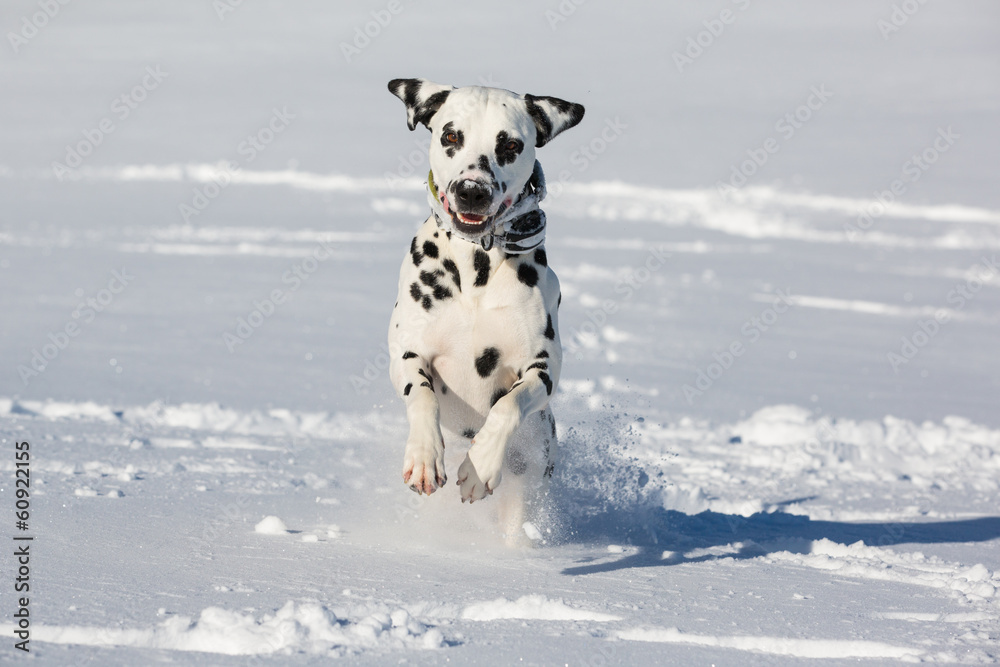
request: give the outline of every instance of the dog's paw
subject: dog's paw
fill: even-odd
[[[403,481],[415,492],[429,495],[446,483],[447,479],[444,461],[444,443],[439,435],[436,447],[418,444],[411,440],[407,444],[404,456],[403,475]]]
[[[461,487],[461,494],[462,502],[474,502],[492,494],[501,481],[502,465],[502,457],[484,456],[473,446],[459,468],[457,484]]]

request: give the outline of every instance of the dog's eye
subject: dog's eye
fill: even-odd
[[[518,142],[514,141],[509,141],[506,146],[506,150],[513,152],[518,150]]]
[[[453,144],[458,143],[458,138],[457,134],[453,132],[450,132],[445,135],[445,140],[449,143]]]

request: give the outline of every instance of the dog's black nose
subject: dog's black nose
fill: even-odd
[[[455,191],[455,197],[457,206],[462,212],[478,213],[485,211],[489,206],[491,202],[491,188],[487,185],[476,181],[468,180],[464,180],[457,184]]]

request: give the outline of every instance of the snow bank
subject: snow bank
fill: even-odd
[[[808,658],[889,658],[917,662],[924,653],[922,649],[892,645],[887,643],[859,640],[805,639],[762,636],[720,636],[683,633],[676,628],[663,628],[641,629],[637,628],[618,632],[618,637],[627,640],[681,644],[734,649],[774,655]]]
[[[776,552],[764,557],[766,561],[787,563],[818,569],[835,571],[840,575],[865,579],[896,582],[942,590],[963,604],[983,603],[998,606],[997,591],[1000,587],[1000,575],[992,572],[983,565],[965,566],[926,556],[920,552],[900,553],[882,547],[865,545],[862,541],[849,545],[839,544],[827,539],[813,541],[809,553]]]
[[[608,614],[577,609],[567,605],[561,600],[550,600],[542,595],[527,595],[512,601],[505,598],[471,604],[464,609],[461,615],[461,619],[475,621],[488,621],[508,619],[566,621],[590,621],[605,622],[621,620],[619,617]]]
[[[382,648],[434,649],[443,645],[442,632],[415,621],[402,609],[373,613],[353,621],[341,617],[317,602],[289,602],[272,614],[266,614],[258,618],[251,614],[214,607],[205,608],[196,620],[186,616],[172,617],[152,628],[142,629],[33,625],[31,638],[41,642],[108,647],[135,647],[234,655],[287,654],[299,652],[320,655],[341,655],[365,649]],[[8,624],[2,627],[4,633],[10,635],[14,627]]]

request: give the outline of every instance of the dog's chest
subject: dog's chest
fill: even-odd
[[[535,356],[550,324],[549,313],[555,308],[558,297],[558,281],[548,266],[544,249],[510,257],[497,249],[488,252],[476,245],[460,239],[451,239],[435,225],[432,218],[422,227],[413,241],[400,273],[399,298],[390,327],[391,335],[403,349],[416,351],[430,359],[436,372],[447,382],[460,385],[478,381],[474,361],[490,348],[495,348],[503,360],[529,359]]]

